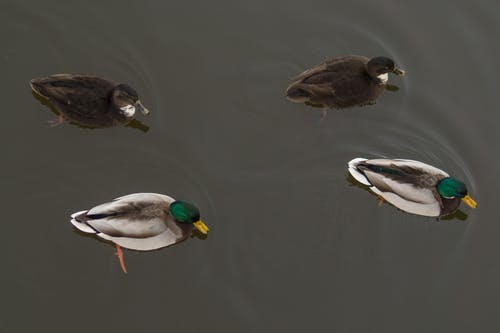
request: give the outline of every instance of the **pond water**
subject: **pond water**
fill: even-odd
[[[500,3],[493,1],[439,1],[432,4],[414,1],[205,1],[66,1],[2,0],[0,5],[3,120],[0,124],[3,146],[2,217],[2,304],[0,332],[55,331],[83,332],[96,331],[147,332],[462,332],[499,330],[498,301],[500,294],[500,231],[495,204],[498,190],[499,148],[498,114]],[[133,192],[159,192],[196,203],[211,231],[206,239],[193,238],[169,248],[151,252],[124,251],[129,274],[122,274],[112,245],[78,233],[69,222],[69,214]],[[346,162],[357,156],[416,159],[434,165],[465,181],[478,206],[474,211],[462,203],[460,211],[444,220],[405,214],[389,205],[378,206],[376,197],[352,184],[347,175]],[[138,117],[144,126],[89,130],[66,124],[52,128],[46,122],[56,117],[30,93],[29,79],[56,73],[89,73],[133,85],[152,114]],[[329,112],[321,122],[321,110],[288,102],[283,95],[291,77],[325,59],[342,54],[387,55],[408,72],[406,78],[389,77],[400,90],[385,92],[374,106]]]

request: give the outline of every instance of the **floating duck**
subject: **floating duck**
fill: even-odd
[[[71,223],[78,229],[86,233],[90,233],[116,244],[117,253],[122,269],[126,273],[121,247],[134,250],[143,251],[153,250],[169,246],[185,240],[195,228],[205,235],[209,229],[200,219],[200,213],[198,208],[192,204],[182,201],[177,201],[169,196],[153,193],[136,193],[117,198],[110,202],[102,204],[88,210],[77,212],[71,215]]]
[[[101,128],[127,124],[132,121],[137,110],[146,115],[150,112],[140,102],[137,92],[127,84],[119,84],[113,81],[90,75],[56,74],[48,77],[31,79],[30,84],[33,91],[48,101],[59,114],[58,120],[51,125],[55,126],[61,124],[65,119],[82,126],[94,128]]]
[[[357,181],[366,186],[380,197],[403,211],[419,215],[436,217],[450,214],[457,210],[461,200],[474,209],[478,205],[469,195],[465,184],[461,181],[450,176],[445,172],[435,167],[418,161],[403,159],[375,159],[355,158],[348,163],[348,171]]]
[[[285,92],[288,100],[298,103],[305,103],[314,106],[326,108],[343,108],[373,104],[377,98],[386,88],[388,80],[388,73],[404,76],[405,72],[396,67],[392,59],[385,57],[375,57],[371,59],[363,56],[349,55],[334,58],[305,71],[293,80]]]

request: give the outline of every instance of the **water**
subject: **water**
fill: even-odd
[[[2,300],[1,332],[53,331],[190,332],[453,332],[496,331],[500,326],[496,302],[500,296],[499,233],[496,205],[499,140],[497,107],[500,5],[493,1],[443,1],[431,4],[411,1],[300,1],[140,2],[74,2],[2,0],[0,7],[2,51],[0,55],[3,120],[0,125],[3,145],[2,217]],[[129,275],[123,275],[111,245],[75,232],[68,219],[70,213],[133,192],[159,192],[197,203],[211,232],[205,240],[193,238],[170,248],[152,252],[124,251]],[[386,204],[379,208],[375,197],[351,184],[346,173],[346,162],[357,156],[411,158],[432,164],[465,181],[479,208],[473,211],[462,204],[459,214],[440,220],[405,214]],[[28,84],[30,78],[65,72],[96,74],[133,85],[152,114],[139,118],[149,131],[125,127],[91,131],[67,124],[51,129],[46,122],[55,116],[32,96]],[[330,57],[344,54],[389,55],[408,73],[404,79],[390,77],[400,91],[384,93],[375,106],[330,112],[320,123],[321,111],[288,102],[283,96],[290,77]]]

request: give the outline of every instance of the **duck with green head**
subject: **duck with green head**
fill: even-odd
[[[209,229],[200,219],[200,210],[192,204],[182,201],[177,201],[169,196],[153,193],[136,193],[117,198],[110,202],[102,204],[88,210],[77,212],[71,215],[71,223],[79,230],[87,233],[91,233],[116,244],[117,251],[123,271],[126,272],[121,247],[141,251],[154,250],[172,245],[187,239],[195,228],[203,234],[207,234]]]
[[[359,182],[365,185],[380,197],[403,211],[419,215],[436,217],[450,214],[457,210],[461,200],[474,209],[478,204],[469,196],[465,184],[460,180],[453,177],[440,169],[418,161],[403,159],[375,159],[355,158],[348,163],[348,172]]]

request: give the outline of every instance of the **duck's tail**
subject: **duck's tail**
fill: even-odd
[[[70,222],[78,229],[83,232],[88,233],[97,233],[97,231],[91,227],[85,222],[88,218],[86,216],[87,210],[83,211],[80,211],[72,214]]]
[[[308,86],[308,85],[300,83],[292,83],[287,89],[285,93],[287,99],[293,102],[299,103],[303,103],[309,101],[313,94]]]
[[[48,100],[50,99],[49,94],[47,88],[49,84],[54,80],[50,78],[35,78],[29,81],[29,83],[32,90],[33,91],[37,94]]]
[[[31,89],[35,92],[39,94],[41,94],[41,79],[39,78],[34,79],[30,80],[29,84],[30,84]]]
[[[358,168],[358,164],[363,162],[367,160],[368,159],[362,158],[356,158],[348,162],[348,170],[351,175],[359,182],[363,184],[368,186],[372,186],[368,179]]]

